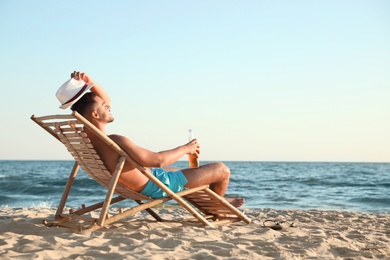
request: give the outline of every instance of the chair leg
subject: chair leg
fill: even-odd
[[[62,214],[64,208],[69,195],[71,189],[77,174],[80,166],[79,166],[77,162],[75,162],[72,170],[69,177],[61,199],[55,215],[55,218],[58,218],[60,214]]]
[[[107,217],[108,210],[111,203],[112,197],[114,193],[117,184],[125,162],[126,161],[125,157],[121,157],[119,160],[114,173],[111,180],[110,186],[107,192],[106,198],[103,205],[100,217],[98,223],[99,226],[103,226],[104,222]]]
[[[162,222],[163,220],[159,215],[150,208],[148,208],[144,210],[147,211],[151,216],[157,220],[157,221]],[[143,202],[139,200],[134,200],[140,205],[144,204]]]
[[[85,204],[81,209],[75,210],[77,211],[72,212],[72,214],[79,215],[83,215],[92,211],[102,208],[104,204],[104,201],[88,206],[85,207]],[[111,199],[111,204],[112,204],[125,200],[126,198],[119,196]]]

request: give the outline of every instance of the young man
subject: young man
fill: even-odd
[[[229,184],[230,172],[229,168],[223,163],[212,163],[195,168],[184,169],[171,172],[164,169],[178,160],[186,154],[196,154],[196,157],[200,152],[200,146],[197,140],[195,139],[186,144],[177,147],[173,149],[159,152],[154,152],[138,146],[125,136],[113,134],[108,136],[123,149],[134,159],[139,163],[145,167],[149,167],[154,175],[175,192],[188,188],[209,184],[210,188],[219,195],[223,197]],[[71,109],[81,114],[105,134],[105,125],[115,120],[110,111],[111,105],[111,101],[109,96],[105,90],[85,73],[74,71],[71,75],[71,79],[72,83],[65,83],[56,94],[62,105],[61,108],[65,108],[72,105]],[[154,198],[162,197],[167,195],[145,176],[133,165],[126,161],[122,173],[120,177],[120,181],[133,190]],[[87,133],[94,147],[110,171],[114,172],[116,164],[119,158],[118,153],[113,153],[110,147],[87,129]],[[226,200],[236,207],[241,207],[244,203],[244,198],[226,198]],[[73,88],[70,95],[69,84],[73,84]],[[86,92],[89,88],[91,92]]]

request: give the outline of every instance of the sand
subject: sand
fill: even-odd
[[[191,259],[390,259],[390,214],[370,214],[338,211],[300,210],[247,209],[246,213],[252,220],[252,224],[236,223],[226,226],[220,226],[215,229],[198,225],[167,222],[159,223],[142,213],[119,222],[108,228],[104,228],[92,233],[77,233],[58,227],[47,227],[41,224],[43,219],[52,218],[55,210],[51,208],[13,208],[1,207],[0,212],[0,259]],[[164,216],[181,217],[186,212],[175,208],[161,208],[157,211]],[[282,224],[283,230],[274,230],[268,227],[263,227],[263,222],[268,219],[289,222]],[[288,227],[291,222],[294,222],[294,227]],[[266,222],[267,226],[273,222]]]

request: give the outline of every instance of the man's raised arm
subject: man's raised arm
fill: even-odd
[[[71,72],[71,78],[73,78],[77,80],[82,80],[86,83],[89,84],[93,84],[93,86],[91,89],[91,91],[96,93],[107,105],[111,106],[111,101],[110,97],[106,91],[97,83],[91,78],[88,74],[76,71],[75,70],[72,74]]]

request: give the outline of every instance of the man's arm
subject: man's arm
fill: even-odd
[[[96,93],[107,105],[111,106],[111,101],[110,97],[106,91],[97,83],[87,74],[82,72],[74,71],[75,72],[71,73],[71,78],[75,78],[77,80],[82,80],[86,83],[95,85],[91,88],[91,91]]]
[[[174,163],[186,154],[199,154],[200,150],[200,146],[196,139],[184,145],[179,146],[173,149],[163,151],[159,152],[153,152],[138,146],[129,139],[123,136],[117,135],[111,135],[110,138],[115,142],[123,149],[134,159],[143,166],[148,167],[159,167],[159,168],[168,166]]]

